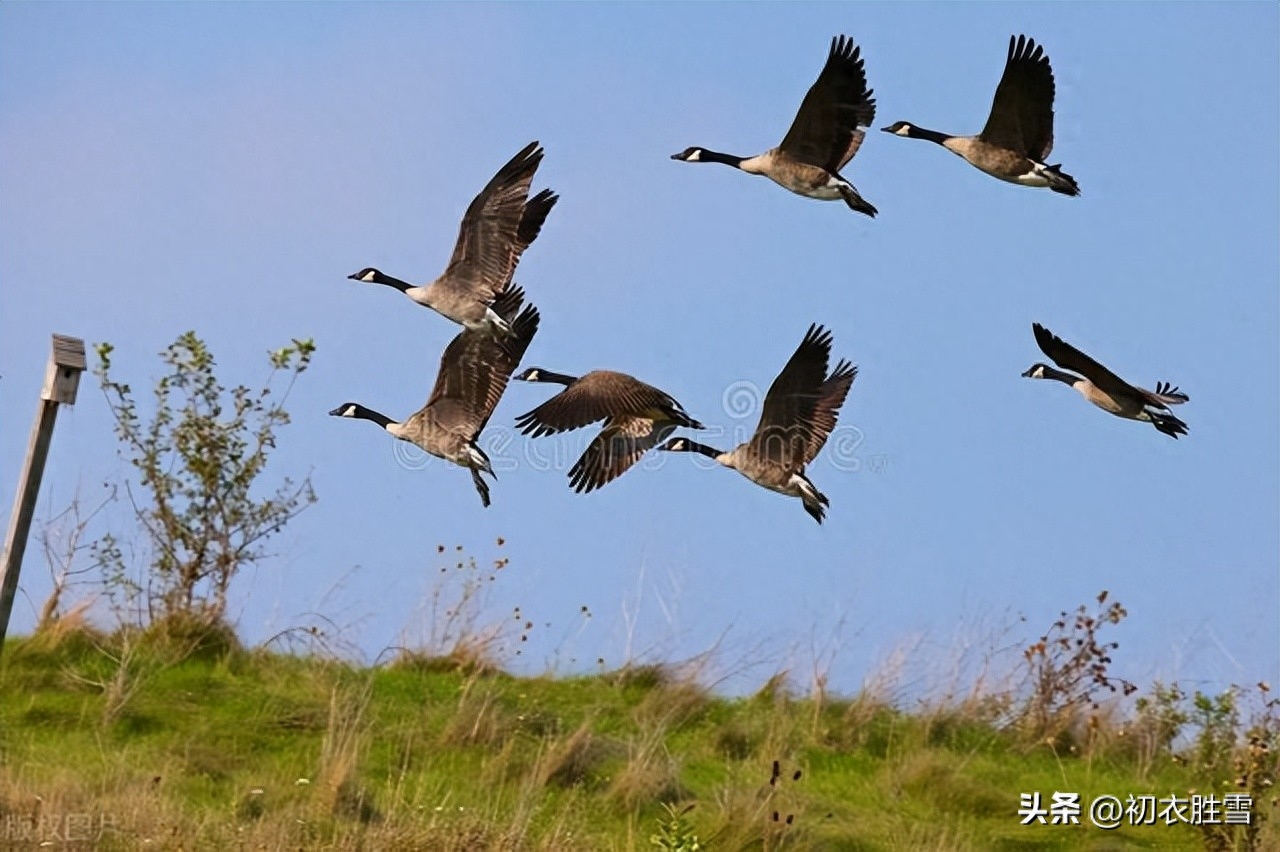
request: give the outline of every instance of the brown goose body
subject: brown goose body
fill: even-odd
[[[537,330],[540,318],[537,310],[532,304],[521,309],[523,294],[519,288],[513,288],[500,295],[494,306],[511,330],[501,341],[484,329],[464,329],[447,346],[442,356],[434,387],[426,405],[401,423],[357,403],[347,402],[331,411],[330,415],[370,420],[398,439],[412,443],[433,455],[468,469],[484,506],[490,506],[489,485],[479,474],[495,475],[488,458],[477,442],[519,362]]]
[[[672,438],[660,450],[700,453],[739,473],[763,488],[800,499],[807,513],[821,524],[829,501],[805,474],[805,468],[817,455],[836,426],[839,412],[857,375],[857,367],[842,359],[828,375],[832,336],[821,325],[813,325],[768,390],[758,425],[751,439],[728,452],[682,438]]]
[[[495,299],[510,286],[520,257],[538,235],[547,216],[558,200],[558,196],[549,189],[528,198],[533,179],[544,153],[536,141],[526,146],[500,169],[471,203],[463,217],[453,255],[444,273],[429,284],[416,286],[368,267],[347,277],[353,280],[395,287],[416,303],[432,309],[449,319],[468,328],[504,334],[509,333],[509,325],[492,306]]]
[[[848,195],[852,185],[839,174],[800,160],[780,148],[773,148],[763,154],[741,160],[737,166],[744,172],[764,176],[793,193],[819,200],[844,200]],[[860,197],[851,204],[853,209],[873,215],[874,213],[861,208],[857,202],[861,201]]]
[[[848,36],[833,37],[827,61],[814,84],[809,89],[788,132],[779,145],[757,156],[741,157],[695,146],[673,155],[672,159],[688,162],[713,162],[731,166],[751,174],[762,175],[794,193],[817,200],[843,200],[851,209],[874,217],[877,211],[840,172],[855,155],[865,136],[865,128],[874,123],[875,107],[873,92],[868,86],[860,50]]]
[[[563,384],[564,389],[541,405],[517,418],[516,424],[524,434],[536,437],[568,431],[603,421],[603,428],[569,471],[570,486],[577,492],[587,493],[601,487],[621,475],[679,427],[702,429],[703,425],[687,414],[682,405],[667,393],[628,374],[609,370],[594,370],[578,378],[534,367],[517,376],[517,380]]]
[[[1021,375],[1026,378],[1057,380],[1072,387],[1092,404],[1117,417],[1151,423],[1157,430],[1174,438],[1188,433],[1187,425],[1171,413],[1170,406],[1187,402],[1190,397],[1171,384],[1159,382],[1154,391],[1132,385],[1080,350],[1056,336],[1036,322],[1032,331],[1041,350],[1063,370],[1059,370],[1042,363],[1036,363]]]
[[[1048,165],[1046,161],[1053,147],[1053,110],[1055,84],[1048,56],[1032,38],[1011,37],[1004,71],[996,92],[987,122],[981,133],[973,136],[956,136],[922,128],[905,121],[899,121],[881,130],[905,137],[933,141],[961,157],[983,172],[1004,181],[1030,187],[1048,188],[1061,194],[1075,196],[1081,193],[1074,178],[1062,172],[1059,165]]]

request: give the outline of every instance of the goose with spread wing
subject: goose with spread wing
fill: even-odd
[[[765,397],[760,420],[751,439],[727,452],[680,437],[670,439],[660,450],[699,453],[739,473],[764,488],[801,499],[806,512],[819,523],[823,522],[829,501],[805,474],[805,468],[817,455],[836,426],[838,415],[857,374],[857,367],[842,359],[828,375],[832,334],[820,325],[813,325],[770,387]]]
[[[688,162],[710,162],[728,165],[748,173],[765,176],[792,192],[817,200],[843,200],[852,210],[874,217],[877,211],[840,172],[857,152],[864,139],[865,131],[874,121],[876,105],[872,89],[868,88],[863,59],[859,49],[849,37],[841,35],[833,38],[827,61],[814,84],[809,89],[788,132],[779,145],[757,156],[742,157],[695,146],[673,155],[672,159]]]
[[[533,367],[514,378],[529,382],[546,382],[564,385],[564,389],[534,409],[517,418],[516,424],[524,434],[536,437],[578,429],[599,421],[604,421],[603,428],[569,471],[570,486],[577,492],[586,493],[601,487],[619,476],[639,461],[645,452],[657,446],[679,427],[702,429],[703,425],[689,415],[680,403],[667,393],[628,374],[609,370],[595,370],[578,377]]]
[[[1046,161],[1053,147],[1055,81],[1048,57],[1033,39],[1021,35],[1010,38],[1005,69],[998,86],[986,125],[977,136],[956,136],[922,128],[904,120],[881,129],[899,136],[932,141],[955,153],[980,170],[1004,181],[1031,187],[1044,187],[1069,196],[1078,196],[1081,190],[1073,177],[1061,171],[1060,165],[1047,165]]]
[[[517,286],[500,293],[493,306],[510,328],[510,334],[499,340],[483,329],[464,329],[447,346],[442,357],[434,388],[426,405],[403,422],[396,422],[385,415],[354,402],[347,402],[330,411],[331,415],[372,421],[396,438],[415,444],[431,454],[468,469],[484,506],[490,506],[490,487],[480,474],[495,476],[489,458],[477,442],[519,362],[537,330],[540,319],[537,309],[531,304],[521,309],[524,294]]]
[[[537,237],[547,216],[559,198],[549,188],[528,199],[533,178],[545,152],[535,140],[525,147],[501,168],[471,203],[463,217],[453,255],[444,273],[428,285],[415,286],[369,266],[347,277],[353,280],[392,286],[413,300],[470,329],[485,329],[496,336],[510,334],[510,325],[493,306],[494,300],[509,287],[521,255]]]
[[[1189,396],[1167,382],[1158,382],[1154,391],[1130,384],[1089,356],[1052,333],[1040,324],[1034,323],[1033,332],[1037,343],[1046,356],[1068,373],[1038,362],[1022,374],[1026,378],[1056,380],[1073,387],[1089,402],[1118,417],[1151,423],[1159,431],[1176,439],[1188,433],[1188,425],[1172,414],[1169,406],[1189,402]]]

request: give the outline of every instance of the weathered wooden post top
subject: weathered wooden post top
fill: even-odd
[[[52,337],[52,354],[47,367],[41,398],[61,404],[71,405],[75,402],[81,373],[87,368],[84,340],[54,333]]]
[[[74,405],[81,374],[86,368],[85,346],[82,339],[55,334],[52,338],[52,353],[48,363],[40,400],[4,546],[3,560],[0,564],[0,651],[6,635],[18,583],[18,579],[54,425],[58,404]]]

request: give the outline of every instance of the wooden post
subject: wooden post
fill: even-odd
[[[40,402],[31,435],[23,472],[20,478],[0,566],[0,652],[3,646],[17,589],[19,576],[59,404],[71,405],[75,402],[80,375],[86,368],[84,340],[55,334]]]

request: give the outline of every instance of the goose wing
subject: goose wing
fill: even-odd
[[[601,370],[588,373],[536,408],[517,418],[516,425],[526,434],[536,437],[580,428],[601,420],[631,416],[662,420],[684,412],[679,403],[666,393],[627,374]]]
[[[990,115],[980,135],[981,140],[1041,161],[1048,157],[1053,145],[1053,105],[1055,93],[1055,83],[1049,60],[1042,47],[1032,39],[1019,35],[1010,39],[1005,69],[995,94]]]
[[[838,172],[856,153],[865,135],[862,129],[873,124],[876,107],[873,92],[868,87],[860,50],[849,37],[841,35],[833,38],[827,61],[814,84],[810,87],[789,130],[779,146],[782,151],[803,162],[823,168],[832,173]]]
[[[639,461],[643,455],[663,441],[676,428],[668,422],[658,423],[647,417],[626,416],[610,419],[569,471],[570,486],[577,492],[587,493],[601,487],[619,476]]]
[[[518,289],[513,291],[516,297],[496,304],[495,309],[501,307],[506,313],[503,318],[511,323],[512,333],[507,339],[499,340],[482,330],[465,329],[453,338],[443,353],[436,382],[424,412],[449,413],[458,419],[457,425],[473,439],[483,430],[538,328],[540,315],[536,307],[528,305],[519,311],[523,296]]]
[[[463,217],[453,255],[443,277],[451,286],[472,291],[477,299],[487,301],[503,290],[511,278],[521,253],[536,237],[544,220],[558,197],[547,189],[525,204],[534,175],[544,155],[543,149],[534,140],[504,165],[472,201]]]
[[[508,282],[514,272],[515,266],[522,254],[537,237],[546,218],[559,199],[558,195],[549,189],[544,189],[531,198],[525,203],[516,232],[511,266],[507,273]]]
[[[819,389],[818,396],[810,422],[809,439],[805,446],[803,460],[806,465],[815,458],[836,426],[839,412],[857,375],[857,367],[846,360],[841,360],[831,374]]]
[[[1151,392],[1142,390],[1125,381],[1100,363],[1055,335],[1038,323],[1033,323],[1033,331],[1037,343],[1043,352],[1061,368],[1082,375],[1100,389],[1109,393],[1141,397],[1154,396]]]
[[[826,378],[832,340],[830,332],[821,326],[812,324],[802,342],[770,386],[765,398],[759,423],[747,446],[749,455],[796,469],[804,464],[808,448],[814,441],[819,449],[827,436],[813,427]]]

